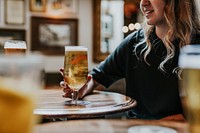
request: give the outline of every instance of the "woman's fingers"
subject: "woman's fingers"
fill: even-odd
[[[85,83],[87,83],[92,79],[92,75],[88,75],[87,80],[87,82]]]
[[[64,72],[64,68],[60,68],[60,73],[63,77]]]
[[[72,96],[73,91],[68,85],[65,81],[61,81],[60,84],[60,85],[63,89],[64,94],[62,96],[66,98],[71,98]],[[64,73],[64,68],[60,68],[60,73],[63,77]]]
[[[63,92],[67,93],[68,92],[73,92],[73,91],[63,80],[62,82],[61,80],[60,85],[63,89]]]
[[[63,89],[64,94],[61,96],[65,97],[70,98],[72,97],[73,90],[71,88],[67,87]]]
[[[66,93],[62,95],[63,97],[67,98],[71,98],[72,97],[72,93]]]
[[[68,85],[63,81],[61,81],[60,84],[61,87],[64,88],[68,88]]]
[[[60,84],[60,85],[63,89],[64,94],[62,96],[66,98],[71,98],[72,96],[73,91],[68,85],[65,81],[61,81]],[[87,80],[84,86],[82,88],[81,87],[79,91],[84,90],[86,87],[87,89],[88,83],[92,78],[92,76],[90,75],[88,75]],[[64,71],[64,70],[62,67],[60,70],[60,73],[63,77]]]
[[[61,80],[60,85],[63,89],[64,94],[61,96],[70,98],[73,96],[71,95],[73,92],[73,90],[68,86],[66,82],[62,81]]]
[[[64,88],[63,91],[65,93],[72,93],[74,91],[70,88]]]

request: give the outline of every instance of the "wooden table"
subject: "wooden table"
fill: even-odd
[[[70,106],[65,104],[66,101],[71,100],[68,98],[63,98],[62,96],[63,92],[62,89],[51,89],[49,90],[41,90],[37,93],[39,93],[39,102],[36,109],[34,110],[34,114],[42,116],[42,118],[46,119],[53,118],[65,118],[70,119],[98,117],[102,117],[109,114],[119,113],[120,112],[129,110],[136,106],[136,101],[133,99],[124,95],[118,93],[101,91],[94,91],[94,93],[85,97],[83,100],[89,101],[91,103],[83,106]]]
[[[162,126],[172,128],[176,130],[177,132],[178,133],[187,133],[188,125],[186,122],[169,121],[155,120],[146,120],[130,119],[126,120],[118,119],[88,119],[84,120],[73,120],[58,122],[54,122],[50,123],[42,124],[35,126],[35,131],[34,133],[78,133],[127,133],[128,129],[129,128],[133,126],[144,125],[149,125]]]

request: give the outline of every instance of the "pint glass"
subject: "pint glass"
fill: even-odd
[[[179,89],[180,87],[180,96],[182,100],[183,109],[184,109],[185,116],[189,123],[189,129],[190,133],[200,133],[200,45],[189,45],[184,47],[183,47],[180,52],[179,61],[179,65],[182,71],[181,79]]]
[[[65,52],[64,69],[64,80],[68,85],[72,90],[73,88],[72,99],[71,104],[82,104],[81,101],[77,101],[78,95],[78,90],[85,84],[87,80],[88,70],[88,51],[87,47],[79,46],[65,46]]]
[[[39,121],[39,117],[33,114],[34,109],[36,105],[38,98],[37,93],[38,90],[43,89],[44,85],[44,78],[43,67],[44,69],[43,59],[42,55],[38,55],[34,54],[23,56],[25,55],[12,55],[8,56],[4,55],[0,55],[0,133],[32,133],[34,126]]]

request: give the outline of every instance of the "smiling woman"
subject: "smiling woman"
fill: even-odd
[[[144,24],[145,26],[135,31],[125,38],[115,50],[102,62],[89,73],[90,77],[86,85],[81,88],[82,96],[86,95],[100,85],[104,86],[108,88],[120,79],[125,79],[126,87],[126,95],[127,95],[137,100],[138,105],[132,110],[123,114],[129,118],[152,119],[160,119],[172,115],[180,114],[183,112],[179,95],[178,84],[180,73],[177,69],[178,67],[178,56],[181,48],[185,45],[196,44],[200,44],[199,14],[196,9],[198,8],[195,3],[195,0],[181,0],[177,1],[171,0],[142,0],[140,5],[145,18]],[[65,93],[67,93],[66,88],[65,89]]]

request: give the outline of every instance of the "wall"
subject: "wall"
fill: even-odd
[[[92,37],[93,28],[92,30],[93,25],[92,14],[92,0],[79,0],[78,19],[79,23],[78,28],[78,40],[79,44],[77,45],[83,45],[88,47],[89,49],[89,69],[91,70],[92,68],[96,66],[96,65],[92,60],[92,47],[93,39],[92,41],[93,35]],[[46,66],[45,68],[47,72],[56,72],[60,69],[59,68],[63,66],[63,61],[64,61],[63,57],[59,57],[55,56],[56,57],[46,57]]]
[[[90,70],[98,64],[95,64],[92,60],[93,41],[92,37],[93,39],[93,19],[92,2],[94,0],[79,0],[79,43],[80,45],[84,45],[88,46],[89,50],[89,68]]]
[[[73,18],[77,18],[78,20],[78,40],[79,44],[77,45],[83,45],[88,46],[89,50],[89,69],[93,69],[92,68],[97,65],[92,61],[92,42],[93,44],[92,37],[92,29],[93,25],[92,18],[92,0],[76,0],[78,5],[76,6],[78,7],[77,14],[75,15],[69,15],[66,17]],[[31,41],[30,35],[31,37],[30,24],[30,17],[33,16],[44,16],[38,13],[33,13],[29,11],[29,0],[25,0],[25,8],[26,12],[25,19],[25,25],[21,26],[9,25],[5,25],[4,22],[4,0],[0,0],[0,28],[17,29],[22,29],[26,30],[26,39],[28,46],[29,49],[31,44],[30,39]],[[58,73],[60,68],[64,66],[63,65],[64,60],[63,56],[45,56],[45,71],[48,73]]]

